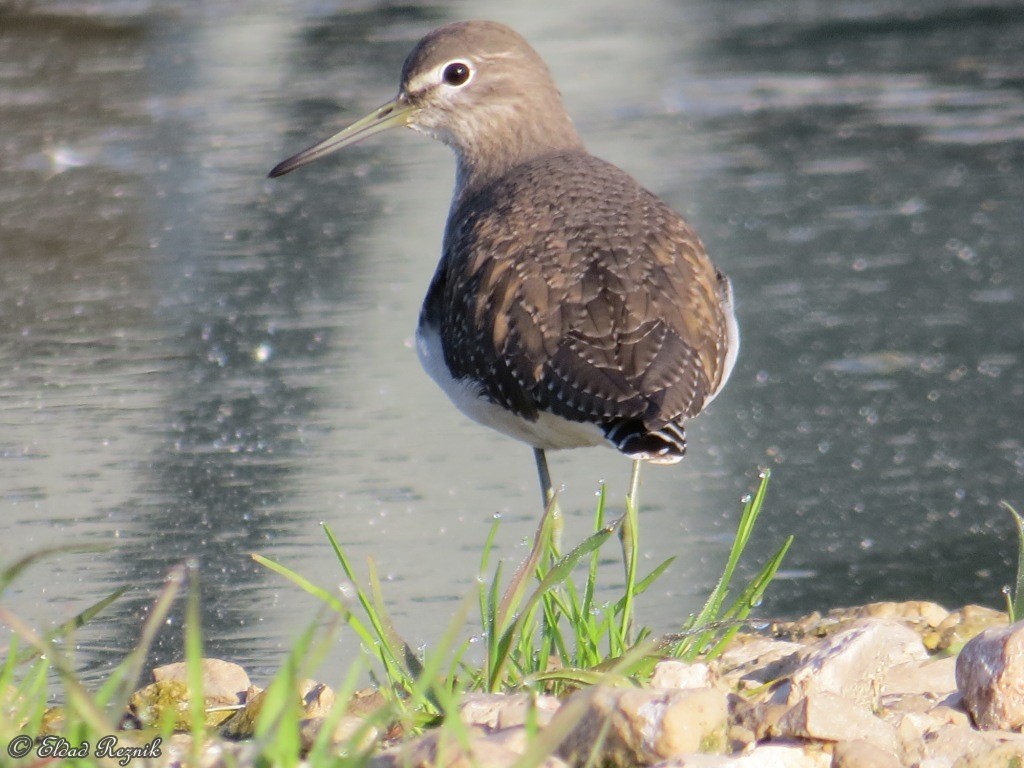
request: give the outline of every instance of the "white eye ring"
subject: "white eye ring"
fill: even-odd
[[[441,69],[441,82],[448,86],[455,88],[463,87],[471,81],[474,71],[470,64],[462,60],[454,60],[444,65]]]

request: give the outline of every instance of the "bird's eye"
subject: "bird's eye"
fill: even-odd
[[[471,73],[469,65],[463,62],[456,61],[451,63],[446,66],[443,72],[443,80],[447,85],[454,86],[462,86],[469,80]]]

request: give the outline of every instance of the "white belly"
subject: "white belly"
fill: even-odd
[[[727,336],[726,341],[726,356],[723,367],[723,374],[716,389],[709,394],[702,407],[706,407],[721,391],[730,377],[738,355],[740,344],[740,339],[738,325],[735,314],[734,300],[730,281],[726,277],[720,287],[720,295],[725,316]]]
[[[479,383],[469,379],[454,379],[445,364],[439,335],[434,328],[421,324],[416,333],[417,351],[421,364],[428,374],[440,387],[459,410],[474,421],[540,449],[561,449],[602,445],[612,447],[599,429],[591,424],[570,421],[541,411],[537,420],[532,422],[516,415],[493,403],[483,395]]]

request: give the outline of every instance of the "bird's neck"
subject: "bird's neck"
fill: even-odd
[[[494,123],[476,131],[471,141],[456,141],[451,143],[457,159],[456,185],[453,203],[511,172],[514,168],[542,156],[565,151],[585,151],[582,140],[565,111],[560,108],[542,119],[530,120],[517,112],[495,113],[491,118]]]

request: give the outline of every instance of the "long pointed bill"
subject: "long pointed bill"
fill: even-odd
[[[370,114],[329,138],[304,150],[280,163],[270,171],[269,177],[274,178],[281,176],[299,167],[314,161],[335,151],[358,142],[368,137],[392,128],[408,125],[414,109],[398,97],[375,110]]]

